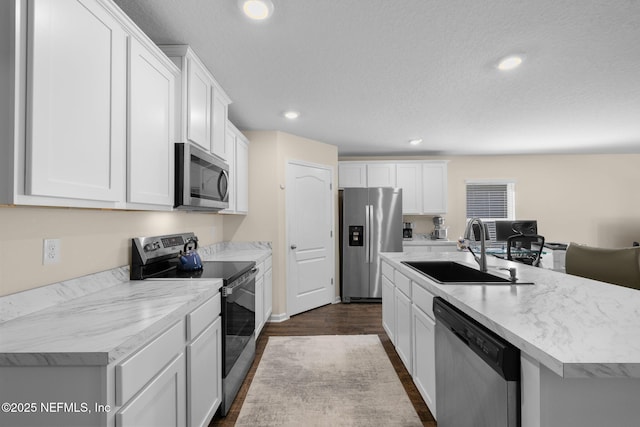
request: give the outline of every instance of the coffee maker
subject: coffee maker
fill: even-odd
[[[404,222],[403,225],[403,239],[407,240],[411,240],[413,237],[413,230],[414,224],[410,222]]]
[[[435,216],[433,219],[434,227],[434,231],[432,235],[434,239],[447,239],[447,228],[449,227],[444,226],[444,218],[440,216]]]

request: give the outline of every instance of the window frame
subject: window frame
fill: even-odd
[[[506,194],[507,202],[506,200],[507,216],[503,218],[496,217],[490,218],[480,218],[483,222],[488,224],[492,223],[494,225],[489,227],[491,234],[491,242],[495,242],[495,221],[503,219],[508,220],[516,220],[515,209],[515,189],[516,179],[469,179],[465,181],[465,209],[466,225],[472,219],[468,215],[467,194],[469,186],[478,185],[495,185],[499,186],[504,185],[506,186]]]

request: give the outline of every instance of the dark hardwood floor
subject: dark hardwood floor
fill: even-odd
[[[414,384],[408,371],[406,370],[382,326],[381,304],[369,303],[354,303],[352,304],[332,304],[294,316],[285,322],[277,323],[267,323],[257,341],[256,358],[239,392],[226,417],[215,416],[208,427],[221,426],[227,427],[234,426],[254,375],[263,353],[269,336],[341,335],[370,334],[377,334],[424,426],[429,427],[435,427],[436,423]]]

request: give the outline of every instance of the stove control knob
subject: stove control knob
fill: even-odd
[[[160,244],[158,241],[154,241],[156,242],[149,243],[144,246],[144,251],[146,252],[150,252],[160,249]]]

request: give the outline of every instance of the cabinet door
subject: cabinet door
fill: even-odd
[[[383,327],[394,346],[396,342],[395,337],[395,304],[394,285],[386,276],[382,276],[382,319]]]
[[[255,287],[255,335],[257,339],[264,325],[264,275],[256,278]]]
[[[366,188],[367,186],[366,163],[339,163],[338,167],[339,171],[338,179],[340,188]]]
[[[272,313],[272,296],[273,292],[272,275],[272,269],[270,269],[265,273],[264,280],[264,323],[268,322],[270,317]]]
[[[423,213],[428,214],[438,214],[447,212],[447,194],[448,190],[447,181],[447,163],[425,163],[423,166]]]
[[[236,142],[236,211],[239,213],[248,213],[249,174],[249,149],[248,142],[241,137],[237,137]]]
[[[124,201],[126,122],[126,72],[127,48],[126,33],[119,23],[94,0],[59,1],[34,0],[29,3],[27,110],[27,154],[26,193],[31,195],[60,197],[106,201]]]
[[[228,155],[227,161],[229,165],[229,180],[228,184],[229,194],[228,199],[229,207],[222,212],[235,213],[237,208],[237,166],[235,152],[236,154],[236,136],[234,130],[228,125],[226,131],[225,143],[226,147],[225,151]]]
[[[396,165],[396,183],[398,187],[402,188],[402,207],[403,214],[422,214],[422,199],[423,195],[422,182],[422,164],[418,163],[400,163]]]
[[[187,383],[188,387],[187,404],[187,419],[189,427],[196,427],[207,426],[221,402],[222,390],[222,353],[221,320],[219,316],[209,327],[187,347]]]
[[[210,150],[214,154],[224,159],[228,159],[228,153],[226,153],[225,139],[226,131],[228,103],[214,86],[213,90],[212,113],[212,117],[211,121],[212,125],[212,138]]]
[[[411,300],[401,291],[397,288],[395,288],[395,309],[396,331],[396,340],[395,344],[396,350],[409,373],[412,373],[412,351],[411,342],[412,338],[411,329]]]
[[[188,88],[187,111],[187,138],[192,142],[197,144],[207,151],[211,151],[211,130],[212,100],[213,84],[209,75],[196,60],[190,57],[187,58],[188,79],[187,84]]]
[[[413,342],[414,346],[413,359],[413,380],[420,393],[435,418],[436,416],[435,359],[435,322],[430,318],[421,310],[414,305],[413,308]]]
[[[116,427],[155,426],[159,425],[180,427],[186,425],[186,401],[185,397],[186,383],[184,354],[181,353],[171,361],[144,389],[125,405],[116,415]]]
[[[174,146],[175,140],[174,119],[176,75],[153,54],[146,49],[133,37],[130,44],[129,77],[129,104],[128,176],[128,202],[173,206],[174,175]]]
[[[369,163],[367,166],[367,187],[396,187],[396,164],[390,163]]]

